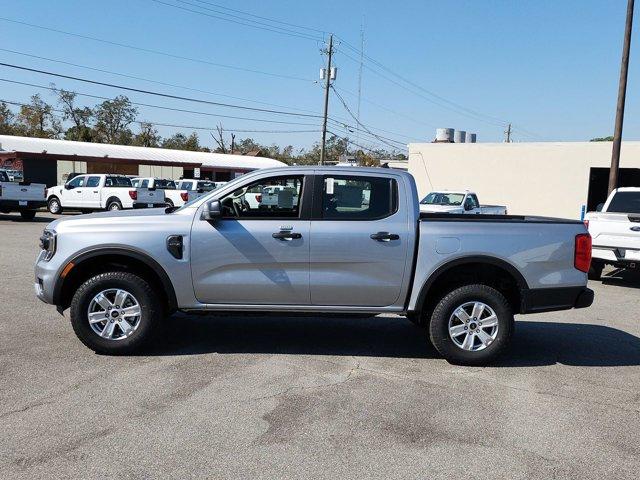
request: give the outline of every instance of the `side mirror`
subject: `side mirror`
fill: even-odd
[[[603,208],[604,204],[605,203],[601,203],[597,205],[596,210],[597,212],[601,212]]]
[[[64,187],[66,190],[70,190],[74,188],[74,186],[70,184],[65,184]]]
[[[220,200],[212,200],[212,201],[205,203],[202,216],[203,220],[210,221],[216,220],[222,216],[221,209]]]

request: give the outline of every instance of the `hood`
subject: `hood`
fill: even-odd
[[[124,229],[142,224],[147,225],[156,225],[159,223],[170,223],[178,221],[184,217],[190,219],[193,213],[192,209],[184,208],[169,214],[167,213],[165,208],[151,208],[147,209],[130,209],[69,216],[51,222],[46,228],[58,231],[81,229],[85,227],[93,227],[104,226],[110,229],[121,227]]]
[[[462,206],[438,205],[420,204],[420,212],[427,213],[444,213],[459,214],[464,212]]]

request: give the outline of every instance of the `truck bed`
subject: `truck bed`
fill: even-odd
[[[583,221],[551,217],[514,215],[495,215],[491,214],[477,215],[454,214],[440,213],[432,213],[420,212],[420,221],[451,221],[458,222],[463,221],[467,222],[512,223],[538,223],[547,224],[551,223],[562,224],[577,224],[582,225]]]

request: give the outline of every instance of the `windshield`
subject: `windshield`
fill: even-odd
[[[431,192],[419,203],[429,205],[436,205],[459,206],[462,204],[465,194],[461,193],[453,193],[435,192]]]
[[[607,212],[626,213],[631,213],[640,214],[640,192],[617,192],[612,199],[610,204],[607,209]]]

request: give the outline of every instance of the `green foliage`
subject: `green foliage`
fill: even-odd
[[[589,141],[592,142],[608,142],[613,141],[614,136],[609,136],[605,137],[599,137],[593,138]]]
[[[14,123],[15,115],[10,109],[6,103],[2,102],[0,104],[0,134],[7,135],[15,135],[15,128]]]
[[[57,138],[62,131],[61,123],[54,117],[52,106],[43,101],[40,95],[36,94],[31,97],[30,104],[21,106],[17,118],[17,122],[15,125],[16,133],[20,135],[42,138]]]
[[[129,127],[136,119],[138,111],[131,103],[127,97],[121,95],[111,100],[107,100],[95,108],[95,118],[96,122],[95,126],[96,140],[102,143],[112,143],[128,145],[132,143],[133,135]]]
[[[194,132],[187,137],[182,133],[177,133],[170,137],[163,140],[162,143],[162,148],[181,150],[196,151],[201,151],[197,134]]]

